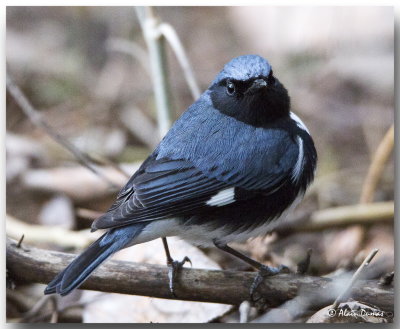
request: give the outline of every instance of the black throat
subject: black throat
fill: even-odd
[[[253,94],[240,94],[232,96],[227,95],[225,87],[221,85],[215,85],[210,88],[210,95],[213,105],[217,110],[238,120],[256,127],[266,127],[277,120],[289,116],[290,112],[290,99],[286,88],[277,80],[274,85],[264,88]]]

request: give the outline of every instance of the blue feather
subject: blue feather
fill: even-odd
[[[141,223],[126,227],[113,229],[108,231],[92,244],[49,283],[44,292],[45,294],[58,293],[63,296],[68,294],[74,289],[80,286],[99,265],[115,252],[127,246],[142,231],[146,224]]]

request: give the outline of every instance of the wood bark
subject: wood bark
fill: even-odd
[[[168,283],[168,268],[164,266],[136,263],[123,261],[109,260],[100,266],[80,288],[105,292],[147,296],[161,298],[174,299],[169,290]],[[249,291],[256,274],[252,272],[209,270],[190,268],[183,268],[178,277],[176,284],[176,293],[177,299],[190,301],[209,302],[228,304],[239,304],[245,300],[250,300]],[[16,241],[7,238],[7,250],[6,261],[9,278],[16,281],[42,283],[46,284],[51,280],[73,260],[75,255],[29,247],[23,244],[19,249]],[[276,307],[300,294],[316,305],[330,305],[338,295],[333,293],[334,281],[327,278],[292,274],[282,274],[266,278],[259,288],[257,292],[269,307]],[[393,312],[394,302],[394,290],[392,286],[386,287],[379,285],[377,281],[367,280],[361,280],[355,284],[351,290],[351,297],[356,300],[363,301],[373,304],[385,311]]]

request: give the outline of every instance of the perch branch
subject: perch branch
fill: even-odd
[[[173,298],[168,288],[168,269],[164,266],[152,265],[121,261],[110,260],[93,273],[89,279],[83,284],[82,288],[99,291],[146,296],[169,299]],[[194,269],[183,268],[178,278],[176,293],[180,300],[221,303],[238,305],[245,300],[249,300],[249,289],[257,273],[248,272]],[[11,277],[15,280],[22,280],[26,282],[47,283],[52,279],[72,261],[75,255],[34,248],[24,249],[16,248],[16,242],[7,238],[7,252],[6,259],[7,267]],[[270,307],[278,306],[295,297],[300,290],[302,294],[308,295],[319,294],[314,298],[326,300],[329,294],[328,302],[332,303],[336,296],[331,295],[333,281],[325,278],[290,274],[283,274],[268,278],[259,287],[258,291]],[[394,297],[394,291],[392,287],[383,288],[377,282],[364,280],[356,283],[351,289],[351,296],[358,300],[370,301],[384,310],[393,311]]]

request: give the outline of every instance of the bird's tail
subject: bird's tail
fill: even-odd
[[[142,230],[145,225],[143,224],[138,224],[112,229],[105,233],[97,240],[93,243],[81,254],[76,258],[61,272],[49,283],[44,292],[46,294],[58,293],[63,296],[68,294],[74,289],[81,285],[96,268],[104,261],[115,252],[128,246],[132,241]]]

